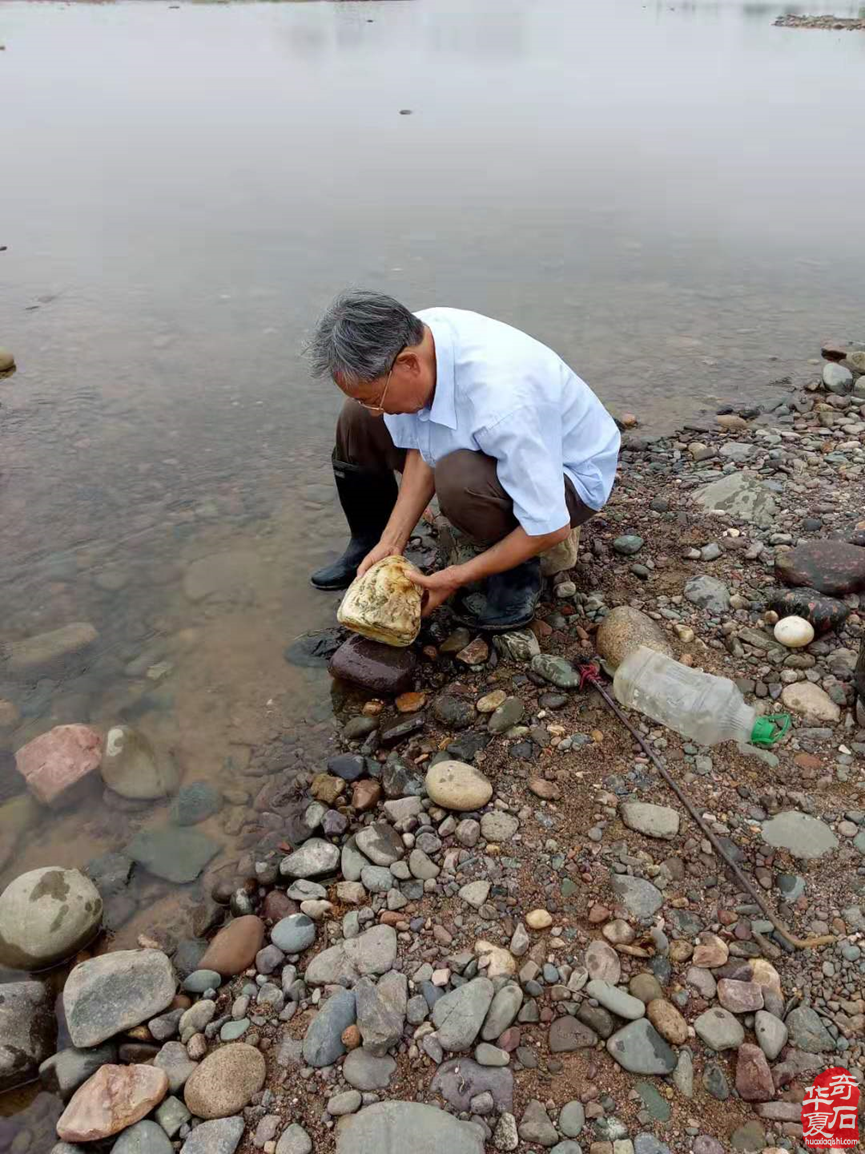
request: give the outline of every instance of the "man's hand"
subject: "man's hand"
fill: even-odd
[[[464,580],[457,567],[451,566],[428,576],[415,572],[410,574],[411,580],[417,585],[421,587],[423,593],[422,616],[426,617],[432,614],[448,597],[465,584]]]
[[[359,576],[363,575],[372,565],[386,557],[394,555],[402,555],[403,549],[396,545],[384,541],[380,541],[363,559],[358,567],[357,574]]]

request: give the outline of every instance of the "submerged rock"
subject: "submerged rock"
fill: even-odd
[[[27,673],[78,652],[93,643],[98,637],[97,631],[92,624],[85,622],[78,622],[41,634],[23,640],[10,643],[7,648],[7,666],[10,671],[16,673]]]
[[[351,682],[376,693],[396,695],[412,688],[417,659],[412,651],[383,644],[355,634],[342,644],[332,657],[328,666],[331,676]]]
[[[86,725],[74,724],[57,726],[29,742],[16,752],[16,768],[25,780],[30,791],[41,803],[53,808],[59,808],[71,804],[79,797],[80,787],[85,787],[85,780],[99,767],[102,757],[102,738],[98,731]]]
[[[371,640],[401,648],[408,646],[417,638],[420,629],[422,596],[420,588],[409,578],[409,573],[417,572],[416,568],[401,555],[393,555],[376,562],[363,575],[356,578],[345,594],[337,612],[337,620],[347,628]]]
[[[30,981],[0,985],[0,1092],[28,1082],[35,1078],[40,1064],[51,1056],[56,1045],[57,1025],[53,1011],[53,997],[41,982]]]
[[[107,734],[101,768],[102,777],[106,785],[122,797],[134,799],[154,799],[173,793],[179,783],[176,770],[167,758],[159,759],[147,738],[126,724],[110,728]]]
[[[9,884],[0,897],[0,963],[19,969],[38,970],[52,966],[72,956],[98,933],[101,923],[103,904],[101,896],[91,880],[78,870],[44,867],[21,875]]]
[[[177,884],[182,884],[194,881],[208,863],[222,848],[220,843],[196,830],[186,829],[181,832],[174,826],[166,826],[161,828],[141,830],[137,836],[124,850],[125,854],[155,876]]]

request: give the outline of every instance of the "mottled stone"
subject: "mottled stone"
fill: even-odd
[[[86,725],[74,724],[58,726],[26,743],[15,755],[16,769],[24,779],[29,790],[39,802],[53,808],[61,808],[76,801],[90,776],[98,769],[102,758],[102,737],[98,731]]]
[[[330,658],[328,668],[331,676],[355,683],[375,693],[398,695],[412,688],[417,659],[413,651],[407,648],[398,648],[365,638],[354,634]]]
[[[168,1089],[168,1078],[162,1070],[146,1065],[123,1066],[107,1064],[103,1066],[76,1091],[57,1123],[57,1135],[63,1140],[71,1142],[90,1142],[112,1136],[143,1118],[165,1097]]]
[[[236,1114],[246,1106],[263,1086],[266,1074],[265,1058],[259,1050],[245,1043],[235,1042],[211,1052],[200,1064],[186,1083],[184,1095],[186,1104],[193,1114],[205,1119],[221,1118]]]

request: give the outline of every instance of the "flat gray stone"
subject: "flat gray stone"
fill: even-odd
[[[314,943],[316,936],[316,926],[314,921],[303,913],[290,915],[276,923],[271,931],[271,941],[286,955],[300,954]]]
[[[643,919],[650,917],[663,905],[663,897],[659,890],[648,881],[626,875],[613,875],[612,880],[612,888],[616,896],[632,916]]]
[[[835,1043],[820,1018],[810,1006],[799,1006],[788,1014],[785,1021],[791,1044],[797,1048],[811,1054],[829,1053],[835,1051]]]
[[[525,1109],[518,1129],[519,1137],[525,1142],[550,1147],[556,1145],[558,1141],[558,1134],[547,1113],[542,1103],[537,1100],[530,1100]]]
[[[218,990],[223,981],[222,977],[215,971],[207,969],[198,969],[189,974],[183,981],[182,986],[183,990],[191,993],[202,994],[209,989]]]
[[[352,1089],[337,1094],[330,1098],[327,1104],[327,1111],[334,1117],[340,1117],[354,1113],[359,1110],[362,1104],[362,1096],[359,1091]]]
[[[183,1101],[173,1095],[169,1095],[160,1103],[155,1112],[156,1121],[169,1138],[174,1138],[184,1124],[190,1120],[191,1114]]]
[[[770,490],[760,481],[738,470],[726,475],[697,490],[694,496],[695,503],[706,510],[720,509],[736,519],[765,528],[771,527],[775,522],[777,507]]]
[[[552,1053],[565,1053],[594,1047],[599,1039],[594,1030],[569,1015],[565,1015],[554,1020],[549,1030],[549,1048]]]
[[[194,1129],[181,1148],[181,1154],[234,1154],[240,1143],[244,1130],[244,1121],[240,1116],[219,1119],[203,1122]]]
[[[111,1149],[111,1154],[173,1154],[173,1147],[169,1138],[161,1126],[153,1121],[145,1120],[137,1123],[122,1132]]]
[[[388,1056],[378,1057],[363,1049],[359,1048],[350,1052],[344,1062],[342,1073],[349,1085],[358,1090],[365,1092],[386,1089],[396,1069],[396,1061]]]
[[[305,1036],[303,1046],[303,1056],[307,1064],[315,1068],[321,1068],[331,1065],[346,1052],[340,1037],[344,1030],[356,1021],[356,1004],[354,992],[347,990],[342,990],[329,998],[321,1007],[312,1022]]]
[[[816,859],[837,848],[838,839],[830,828],[817,818],[795,811],[788,811],[777,815],[762,825],[761,836],[766,843],[774,847],[787,849],[795,856],[803,860]]]
[[[585,990],[589,997],[595,999],[599,1004],[620,1017],[631,1020],[636,1020],[645,1016],[646,1008],[642,1001],[616,986],[604,981],[595,979],[588,983]]]
[[[360,879],[365,889],[371,893],[386,894],[394,887],[394,876],[388,867],[366,864],[362,870]]]
[[[484,1041],[493,1042],[513,1023],[522,1005],[524,997],[522,988],[514,982],[509,982],[496,992],[483,1025],[481,1036]]]
[[[641,802],[626,802],[619,807],[622,820],[627,827],[650,837],[666,840],[671,840],[678,834],[680,821],[678,812],[671,807]]]
[[[223,845],[199,831],[188,828],[180,830],[174,824],[160,828],[142,830],[124,850],[125,854],[155,876],[176,884],[184,884],[194,881],[211,859],[221,851]]]
[[[567,689],[579,688],[580,676],[574,669],[571,663],[564,658],[548,654],[539,654],[531,658],[531,670],[558,688]]]
[[[478,880],[462,886],[459,892],[460,898],[475,909],[479,909],[486,901],[491,888],[491,883],[486,880]]]
[[[716,1006],[704,1012],[693,1023],[696,1033],[707,1046],[718,1052],[739,1047],[744,1041],[744,1028],[735,1016],[725,1009]]]
[[[431,1091],[442,1096],[455,1111],[469,1112],[471,1100],[482,1093],[491,1093],[497,1113],[512,1111],[514,1083],[513,1075],[509,1067],[494,1067],[484,1066],[470,1058],[460,1057],[442,1063],[431,1084]]]
[[[280,863],[280,872],[283,876],[303,879],[321,876],[335,872],[340,861],[340,848],[322,839],[311,838]],[[350,880],[359,880],[359,878],[347,879]]]
[[[676,1068],[676,1054],[646,1018],[631,1022],[609,1038],[606,1044],[608,1051],[618,1064],[631,1073],[646,1075],[663,1075],[671,1073]]]
[[[617,984],[621,975],[621,963],[615,950],[605,941],[597,939],[590,943],[585,952],[585,965],[590,978],[603,980],[613,985]]]
[[[767,1059],[771,1062],[777,1058],[787,1041],[788,1035],[788,1029],[784,1022],[766,1010],[758,1010],[755,1016],[754,1031],[759,1045]]]
[[[405,849],[400,836],[392,826],[384,821],[362,828],[356,836],[356,846],[374,865],[383,866],[390,866],[405,856]]]
[[[293,1123],[284,1131],[277,1144],[275,1154],[310,1154],[313,1147],[312,1141],[304,1128],[297,1123]]]
[[[634,1154],[671,1154],[669,1147],[651,1134],[644,1132],[636,1136],[633,1141],[634,1145]]]
[[[507,843],[519,831],[519,821],[514,815],[498,810],[494,810],[481,816],[481,834],[488,841],[495,843]]]
[[[572,1100],[565,1105],[560,1112],[558,1125],[561,1132],[568,1138],[577,1138],[585,1125],[585,1112],[583,1104],[577,1100]]]
[[[684,589],[684,595],[687,600],[715,616],[720,616],[730,609],[730,597],[728,588],[722,581],[709,575],[700,575],[687,580]]]
[[[436,1027],[438,1041],[444,1050],[452,1052],[466,1051],[471,1047],[480,1031],[493,999],[495,990],[492,982],[486,978],[480,977],[468,982],[440,998],[433,1008],[433,1022]]]
[[[391,971],[380,978],[377,985],[368,977],[361,978],[354,987],[357,1007],[357,1022],[363,1041],[364,1049],[377,1056],[382,1056],[400,1041],[405,1022],[408,993],[408,984],[405,975],[396,971]]]
[[[113,952],[83,961],[71,971],[63,991],[63,1001],[70,1037],[76,1049],[96,1046],[122,1031],[141,1024],[161,1013],[172,1001],[176,988],[176,978],[168,957],[158,949],[145,949]]]
[[[160,1051],[156,1056],[153,1064],[157,1067],[164,1070],[169,1080],[169,1092],[178,1093],[199,1064],[190,1059],[184,1045],[176,1041],[171,1041],[164,1044]]]
[[[336,1154],[424,1154],[484,1154],[482,1131],[477,1127],[460,1121],[451,1115],[435,1107],[414,1102],[392,1101],[378,1103],[340,1121],[338,1125]]]
[[[352,985],[360,976],[384,974],[391,970],[396,959],[397,941],[395,930],[391,926],[377,925],[354,938],[339,943],[313,958],[305,971],[305,980],[308,985]]]

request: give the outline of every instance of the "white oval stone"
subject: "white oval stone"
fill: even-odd
[[[426,786],[427,792],[432,801],[443,808],[457,811],[468,812],[482,808],[491,799],[493,792],[492,784],[481,772],[472,765],[454,760],[445,760],[431,767],[426,776]]]
[[[806,646],[814,640],[815,634],[813,626],[803,618],[795,615],[780,619],[774,627],[774,636],[777,641],[788,648],[798,648]]]

